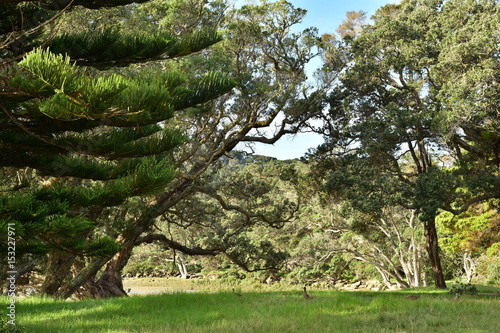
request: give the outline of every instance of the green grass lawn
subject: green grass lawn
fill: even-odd
[[[452,295],[429,289],[413,289],[396,292],[371,292],[309,291],[314,298],[309,300],[304,299],[300,291],[249,292],[240,297],[230,292],[202,293],[179,293],[129,297],[117,299],[89,300],[69,302],[38,298],[29,298],[18,301],[16,309],[17,324],[25,328],[25,332],[44,333],[141,332],[291,332],[450,332],[500,332],[500,297],[487,295],[464,296],[455,301],[450,300]],[[421,295],[417,300],[408,299],[408,295]],[[7,300],[4,296],[2,303]]]

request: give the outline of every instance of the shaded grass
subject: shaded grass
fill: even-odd
[[[17,303],[17,322],[26,328],[27,332],[73,333],[108,332],[118,333],[143,332],[322,332],[500,332],[499,312],[500,308],[500,298],[496,296],[466,296],[456,301],[450,301],[451,295],[426,289],[419,292],[420,298],[416,300],[408,300],[409,292],[415,294],[415,289],[404,292],[364,292],[310,291],[313,299],[305,300],[298,291],[261,292],[249,292],[240,297],[230,292],[188,294],[180,293],[140,296],[119,299],[89,300],[74,302],[55,301],[50,299],[32,298],[21,300]]]

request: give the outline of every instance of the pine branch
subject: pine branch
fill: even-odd
[[[58,148],[63,152],[67,152],[65,153],[72,151],[65,147],[64,147],[54,143],[31,131],[12,115],[4,106],[0,104],[0,107],[7,116],[13,123],[30,136],[31,136],[51,146]]]
[[[223,73],[213,71],[208,73],[201,78],[193,81],[188,84],[186,90],[175,97],[173,101],[174,108],[178,110],[193,107],[207,101],[215,98],[232,90],[236,86],[236,82],[232,80]]]
[[[50,42],[49,47],[55,54],[65,54],[75,60],[77,65],[91,66],[101,69],[119,66],[127,66],[133,63],[149,62],[176,58],[195,53],[221,41],[221,36],[215,31],[198,31],[194,33],[178,37],[171,33],[163,31],[153,34],[138,33],[134,34],[124,32],[114,28],[110,28],[100,31],[86,31],[58,36]]]

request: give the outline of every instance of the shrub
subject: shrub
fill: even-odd
[[[500,285],[500,264],[492,264],[494,265],[490,265],[487,270],[487,275],[486,284],[491,285]]]
[[[173,270],[172,263],[168,262],[162,261],[162,259],[155,256],[146,258],[142,260],[136,259],[132,261],[124,268],[123,273],[126,276],[159,277],[163,276],[168,275],[168,272]]]
[[[486,252],[479,257],[476,271],[477,275],[477,280],[486,284],[493,285],[500,285],[500,243],[496,243],[489,248]]]
[[[224,271],[219,275],[219,279],[220,279],[225,282],[230,283],[237,283],[242,280],[246,279],[246,274],[242,271],[236,268],[232,267],[229,269]]]
[[[477,288],[473,285],[469,283],[466,284],[460,283],[457,285],[453,285],[450,291],[449,292],[450,294],[459,295],[474,295],[478,293]]]
[[[327,263],[319,263],[309,267],[305,266],[301,267],[297,267],[286,276],[287,282],[291,284],[302,284],[314,282],[330,280],[334,280],[338,278],[336,272],[337,274],[335,267]]]

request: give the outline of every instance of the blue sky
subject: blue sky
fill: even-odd
[[[373,15],[377,9],[386,4],[391,3],[399,3],[399,0],[301,0],[289,0],[295,7],[299,7],[307,10],[307,14],[300,27],[301,29],[313,26],[319,28],[319,34],[336,32],[334,31],[342,22],[345,17],[346,12],[363,10],[368,13],[368,17]],[[287,159],[300,158],[306,153],[309,148],[313,148],[324,142],[320,136],[313,134],[300,134],[295,136],[289,136],[283,138],[273,145],[255,144],[253,148],[256,154],[276,157],[279,159]],[[245,4],[246,0],[236,0],[237,5]]]
[[[368,13],[368,17],[374,14],[377,9],[386,4],[391,3],[398,3],[401,1],[395,0],[313,0],[289,0],[295,7],[299,7],[307,10],[307,15],[303,21],[305,27],[314,26],[320,29],[320,33],[334,32],[336,28],[340,25],[345,16],[346,12],[351,11],[357,11],[362,10]]]

